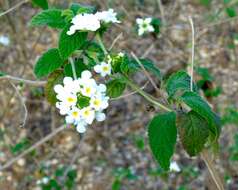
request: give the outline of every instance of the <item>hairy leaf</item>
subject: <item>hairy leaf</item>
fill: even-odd
[[[51,49],[50,49],[41,56],[38,60],[35,66],[34,71],[34,72],[37,77],[38,78],[46,76],[60,67],[64,62],[59,53],[58,49],[57,48],[53,48]]]
[[[121,96],[126,87],[126,84],[119,79],[114,79],[110,81],[106,84],[107,88],[107,95],[112,98],[115,98],[120,96],[120,94]]]
[[[60,28],[60,29],[64,27],[66,23],[65,24],[65,20],[62,16],[62,11],[58,9],[47,9],[49,10],[45,10],[39,13],[32,18],[30,24],[32,26],[41,26],[46,25],[55,28]]]
[[[169,112],[164,114],[159,114],[154,117],[150,123],[148,127],[148,131],[149,141],[150,147],[155,158],[163,169],[168,170],[170,165],[170,160],[174,152],[174,148],[176,143],[177,133],[176,124],[176,114],[173,112]]]
[[[167,81],[166,86],[166,90],[170,98],[176,95],[180,95],[186,91],[189,91],[190,89],[190,83],[191,79],[189,75],[184,71],[179,71],[171,75]],[[194,91],[196,91],[196,87],[197,86],[193,85],[194,89]]]
[[[179,131],[180,139],[184,148],[189,155],[191,156],[195,156],[203,150],[204,146],[207,141],[209,134],[209,127],[207,121],[197,113],[193,111],[188,112],[190,113],[180,115],[178,118],[177,123]]]
[[[63,30],[60,35],[59,42],[59,48],[60,54],[61,54],[63,58],[68,58],[73,52],[81,47],[82,47],[85,42],[87,38],[87,33],[85,32],[77,32],[74,34],[69,36],[68,34],[67,36],[67,31],[69,30],[69,26],[66,26]]]
[[[200,115],[207,120],[209,125],[209,129],[215,139],[217,139],[219,137],[220,131],[220,119],[212,110],[205,100],[202,99],[197,93],[193,92],[186,92],[181,96],[181,100],[186,104],[194,111]]]

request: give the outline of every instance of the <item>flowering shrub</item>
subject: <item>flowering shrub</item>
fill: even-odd
[[[131,56],[126,53],[119,53],[105,47],[103,41],[103,36],[107,29],[114,24],[121,24],[114,10],[110,9],[107,11],[98,12],[94,7],[77,4],[72,4],[67,10],[51,9],[44,10],[33,17],[31,21],[31,26],[40,26],[45,25],[60,30],[58,47],[52,48],[45,52],[38,60],[35,66],[34,71],[37,78],[47,77],[48,81],[45,88],[45,93],[48,100],[52,105],[57,107],[61,115],[65,116],[66,123],[75,126],[78,132],[82,133],[85,132],[87,127],[92,124],[94,120],[101,121],[106,119],[104,111],[108,106],[109,98],[115,98],[122,95],[126,87],[130,87],[152,104],[160,109],[148,125],[148,136],[151,149],[154,156],[162,168],[166,170],[170,169],[170,160],[173,155],[176,142],[180,140],[187,153],[191,156],[196,156],[205,148],[216,147],[220,132],[220,120],[218,115],[212,111],[210,106],[199,94],[199,89],[193,82],[189,74],[184,71],[180,71],[173,74],[167,79],[165,79],[159,69],[151,60],[138,58],[133,54]],[[150,80],[153,85],[160,93],[163,105],[158,99],[145,92],[132,81],[133,74],[141,71],[145,72],[148,75],[152,74],[162,84],[160,89]],[[136,20],[138,27],[138,35],[150,32],[158,33],[161,26],[159,19],[149,18]],[[101,77],[104,84],[99,84],[95,80]]]

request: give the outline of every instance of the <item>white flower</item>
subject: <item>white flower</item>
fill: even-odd
[[[3,35],[1,36],[0,37],[0,44],[5,45],[3,46],[8,46],[10,43],[9,37]]]
[[[104,22],[107,23],[120,23],[120,22],[117,18],[117,16],[116,18],[117,14],[116,11],[115,13],[113,9],[109,9],[108,11],[97,12],[95,15],[99,20]]]
[[[110,75],[111,73],[111,64],[109,63],[101,62],[101,63],[95,66],[94,65],[94,70],[97,74],[98,73],[103,77],[107,76],[105,75]]]
[[[77,124],[80,120],[81,118],[80,113],[80,109],[79,109],[76,107],[73,108],[73,109],[68,112],[68,114],[65,119],[67,124]]]
[[[77,30],[84,31],[95,31],[99,29],[100,27],[100,20],[93,14],[77,14],[72,20],[73,25],[72,25],[67,33],[67,35],[73,35]]]
[[[49,182],[49,178],[47,177],[43,177],[41,181],[42,181],[43,184],[47,184]]]
[[[93,97],[90,101],[90,106],[97,111],[106,109],[108,107],[108,103],[109,97],[105,96],[99,96],[101,97],[97,96],[99,97]]]
[[[81,116],[84,121],[88,124],[92,124],[92,123],[95,118],[95,111],[89,107],[85,107],[87,108],[83,108],[81,111]]]
[[[105,120],[106,119],[106,115],[104,113],[100,112],[96,112],[95,115],[96,120],[100,122]]]
[[[69,106],[65,106],[62,102],[56,102],[56,108],[58,108],[60,112],[61,115],[65,115],[70,111],[70,107]]]
[[[181,170],[178,164],[174,161],[175,162],[171,162],[170,167],[170,171],[180,172]]]
[[[144,34],[145,33],[150,32],[154,32],[154,28],[151,24],[152,20],[152,18],[146,18],[144,19],[138,18],[137,17],[136,22],[138,26],[138,35],[140,36]]]
[[[76,129],[79,133],[83,133],[86,132],[86,128],[87,124],[85,121],[82,120],[78,122],[76,128]]]
[[[89,97],[92,97],[96,92],[96,85],[93,81],[89,80],[85,85],[84,83],[82,90],[81,91],[82,95]]]

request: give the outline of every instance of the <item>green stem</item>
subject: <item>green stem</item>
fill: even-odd
[[[145,92],[141,89],[129,79],[128,78],[124,76],[125,77],[123,77],[126,82],[131,88],[135,90],[148,101],[164,110],[169,112],[173,111],[171,109],[158,102],[158,101],[154,99],[155,98]]]
[[[96,40],[97,40],[105,55],[109,54],[108,53],[108,52],[105,47],[102,41],[101,37],[99,33],[97,33],[96,36]]]
[[[70,63],[72,68],[73,76],[76,81],[77,77],[77,76],[74,62],[72,58],[70,56],[69,61]]]

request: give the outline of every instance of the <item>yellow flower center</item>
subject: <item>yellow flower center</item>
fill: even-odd
[[[100,106],[101,102],[99,99],[95,99],[97,100],[94,100],[93,104],[96,106]]]
[[[89,110],[85,110],[84,113],[84,114],[86,117],[90,115],[90,111]]]
[[[86,94],[90,94],[91,93],[91,89],[92,88],[88,87],[85,89],[86,93]]]
[[[103,66],[102,70],[105,72],[109,71],[109,67],[107,66]]]
[[[77,118],[78,116],[78,112],[76,111],[75,110],[72,114],[74,118]]]
[[[67,101],[68,99],[68,102],[72,103],[74,100],[72,97],[68,97]]]

